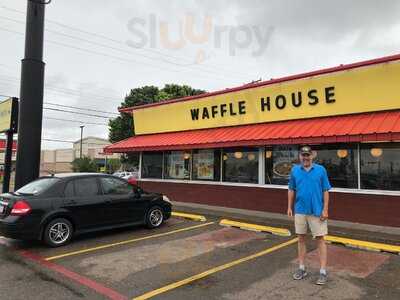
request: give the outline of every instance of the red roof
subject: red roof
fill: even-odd
[[[341,116],[296,120],[238,126],[165,133],[152,134],[135,136],[106,147],[104,151],[109,153],[118,152],[191,149],[261,145],[284,144],[308,144],[373,141],[400,141],[400,110],[394,111],[367,113]]]
[[[187,101],[222,94],[263,86],[270,85],[287,81],[295,80],[314,76],[332,73],[347,70],[378,64],[383,63],[400,60],[400,54],[396,54],[398,55],[393,55],[349,64],[346,64],[334,67],[303,73],[265,81],[257,82],[253,84],[248,84],[237,87],[211,92],[201,94],[197,95],[153,103],[124,108],[120,108],[119,111],[128,113],[134,110],[146,108],[156,106],[165,105],[177,102]]]

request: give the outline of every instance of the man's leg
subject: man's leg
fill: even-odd
[[[327,260],[327,246],[323,236],[318,236],[317,238],[316,236],[318,247],[318,249],[320,261],[320,269],[322,270],[326,270]]]
[[[322,221],[317,217],[313,216],[309,218],[310,223],[310,227],[313,235],[316,239],[318,248],[320,263],[320,274],[318,279],[316,283],[319,285],[324,285],[327,281],[327,274],[326,270],[327,264],[327,246],[325,241],[324,236],[328,234],[327,220]]]
[[[298,259],[300,267],[304,266],[305,264],[306,248],[306,235],[304,234],[298,234]]]
[[[306,246],[305,242],[306,238],[307,228],[306,216],[304,215],[296,214],[295,217],[295,227],[296,233],[298,236],[298,252],[299,268],[293,275],[293,279],[298,280],[303,279],[307,274],[305,268],[305,264]]]

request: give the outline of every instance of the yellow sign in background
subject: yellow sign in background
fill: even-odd
[[[275,121],[339,115],[396,109],[400,109],[400,61],[394,61],[321,75],[279,83],[257,87],[201,98],[145,108],[140,108],[133,111],[135,126],[135,134],[146,134],[240,125],[270,122]],[[191,110],[198,109],[198,119],[193,119]],[[264,111],[262,110],[261,99],[263,97]],[[237,113],[241,104],[242,114]],[[299,106],[299,92],[302,100]],[[269,96],[269,110],[266,102]],[[294,99],[295,106],[292,101],[293,93]]]
[[[12,107],[12,99],[10,98],[0,103],[0,132],[3,132],[9,130],[11,125]]]

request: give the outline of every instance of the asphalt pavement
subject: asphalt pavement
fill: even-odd
[[[329,245],[329,283],[325,286],[317,286],[315,282],[318,274],[318,257],[313,240],[308,241],[307,267],[310,274],[304,281],[294,281],[291,274],[297,267],[296,259],[297,249],[295,236],[279,236],[264,232],[255,232],[234,227],[221,226],[219,222],[223,216],[206,215],[206,221],[202,222],[173,217],[160,228],[152,230],[140,226],[89,234],[78,237],[69,245],[58,248],[48,248],[38,242],[23,242],[0,238],[0,281],[1,299],[180,299],[364,299],[400,299],[400,255],[354,249],[338,245]],[[259,219],[251,221],[281,228],[285,225]],[[240,220],[240,216],[235,216],[235,220]],[[242,221],[250,221],[242,216]]]

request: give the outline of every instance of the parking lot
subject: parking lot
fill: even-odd
[[[292,272],[296,269],[297,241],[294,236],[282,236],[219,225],[221,218],[208,216],[205,221],[195,221],[174,216],[156,231],[140,227],[120,229],[77,237],[71,244],[60,248],[47,248],[36,242],[20,242],[0,237],[0,270],[2,299],[41,299],[45,298],[70,299],[220,299],[388,299],[400,299],[400,255],[353,249],[337,245],[329,245],[329,283],[322,287],[315,284],[318,273],[318,258],[314,244],[310,239],[308,259],[309,277],[300,282],[292,280]]]

